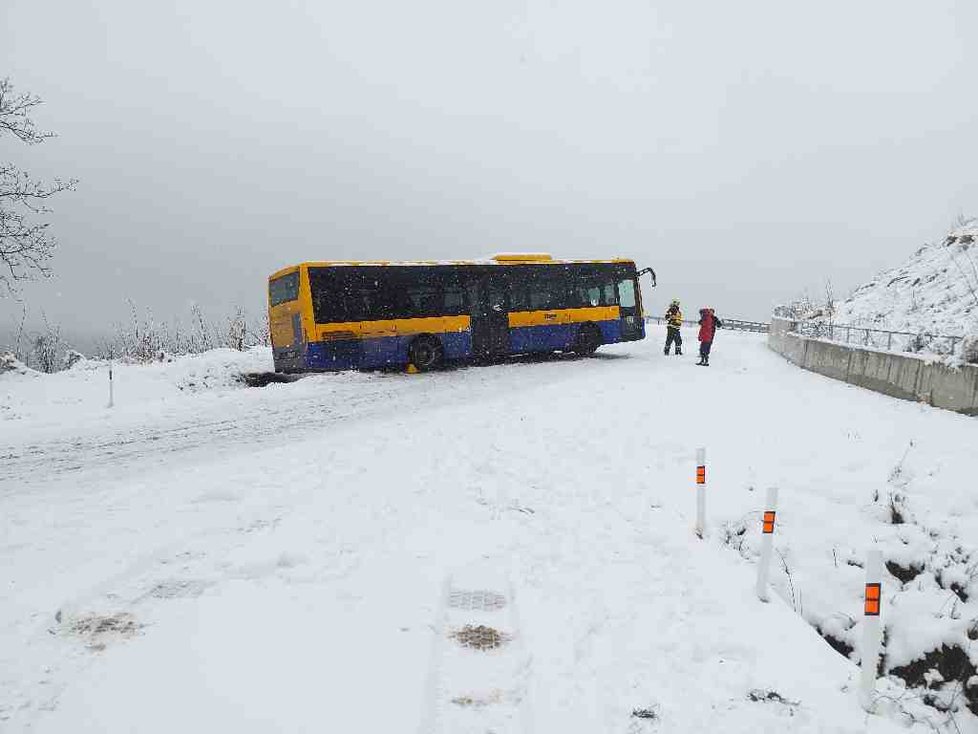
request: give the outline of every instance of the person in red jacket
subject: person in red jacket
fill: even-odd
[[[722,321],[715,314],[714,309],[710,308],[702,308],[700,311],[700,318],[699,322],[700,328],[698,337],[700,342],[700,361],[695,364],[700,366],[709,366],[709,358],[713,342],[717,328],[722,328]]]

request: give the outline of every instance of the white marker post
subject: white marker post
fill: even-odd
[[[770,487],[767,492],[765,508],[763,515],[761,555],[758,570],[756,592],[759,599],[764,602],[769,602],[768,584],[770,564],[773,551],[773,537],[777,507],[778,487]]]
[[[113,365],[111,361],[110,361],[108,374],[109,378],[109,397],[108,408],[113,408],[114,404],[113,374]]]
[[[701,447],[697,449],[696,486],[696,493],[697,513],[695,531],[700,538],[704,537],[706,527],[705,518],[705,499],[706,477],[706,449]]]
[[[871,712],[873,707],[877,670],[881,644],[881,582],[883,566],[882,553],[877,549],[872,549],[867,553],[864,605],[864,626],[861,653],[861,672],[860,703],[866,711]]]

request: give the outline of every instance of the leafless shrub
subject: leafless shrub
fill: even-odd
[[[783,553],[779,549],[775,548],[775,553],[777,553],[787,580],[789,594],[792,608],[800,616],[804,616],[802,601],[802,597],[800,589],[796,589],[792,572]]]
[[[187,353],[200,353],[215,348],[218,340],[215,337],[213,328],[207,322],[204,316],[201,308],[198,304],[194,304],[191,308],[192,318],[192,328],[190,338],[190,343],[187,348]]]
[[[906,351],[910,353],[921,353],[929,350],[933,339],[928,335],[922,332],[909,337],[907,342]]]
[[[91,356],[97,359],[142,363],[169,361],[175,356],[201,353],[217,348],[229,348],[241,351],[257,346],[268,346],[270,342],[267,315],[263,313],[259,318],[250,318],[245,309],[239,307],[222,320],[210,321],[198,305],[191,307],[189,320],[158,321],[149,308],[142,309],[128,298],[128,319],[113,325],[111,331],[95,339]],[[28,309],[24,306],[8,330],[10,342],[0,344],[0,353],[7,354],[17,363],[47,373],[68,369],[86,357],[73,348],[69,339],[64,338],[61,329],[41,314],[42,327],[34,329],[28,327]]]
[[[228,318],[224,338],[224,346],[239,351],[244,351],[247,334],[247,322],[244,310],[239,306],[233,315]]]
[[[40,333],[34,336],[32,340],[31,351],[32,360],[30,365],[42,372],[49,373],[56,372],[59,365],[58,353],[59,343],[56,336]]]
[[[254,346],[268,346],[267,315],[256,321],[249,320],[247,313],[241,306],[222,321],[209,321],[200,305],[191,305],[189,327],[177,320],[171,323],[158,323],[148,309],[142,312],[129,300],[130,320],[126,325],[116,325],[114,335],[97,341],[96,356],[102,359],[119,359],[141,363],[166,360],[174,355],[197,354],[221,347],[242,351]]]
[[[258,346],[271,346],[270,330],[270,326],[267,312],[264,312],[261,318],[251,322],[247,325],[246,339],[250,344]]]
[[[52,373],[62,369],[67,346],[62,338],[60,327],[53,324],[42,313],[43,329],[36,331],[25,330],[23,321],[19,327],[14,348],[10,351],[14,357],[26,366],[41,372]],[[26,320],[26,309],[23,316]]]
[[[25,329],[28,313],[26,304],[21,303],[21,311],[20,318],[15,321],[16,325],[14,331],[15,336],[12,342],[5,350],[20,362],[26,364],[29,357],[25,352],[23,346],[25,335]]]

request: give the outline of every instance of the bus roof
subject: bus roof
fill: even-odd
[[[448,260],[400,261],[384,260],[362,261],[310,261],[300,263],[283,268],[270,275],[270,280],[293,272],[301,267],[383,266],[426,266],[453,265],[457,266],[478,265],[547,264],[551,265],[570,264],[631,264],[635,261],[630,258],[588,259],[555,259],[546,254],[530,253],[506,253],[494,255],[490,258],[474,260]]]

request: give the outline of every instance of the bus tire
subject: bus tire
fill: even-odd
[[[422,372],[436,369],[444,363],[444,349],[441,343],[436,337],[429,335],[422,335],[412,341],[408,351],[409,363]]]
[[[580,327],[571,350],[581,357],[593,355],[597,349],[602,343],[601,333],[595,325],[591,323],[587,323]]]

